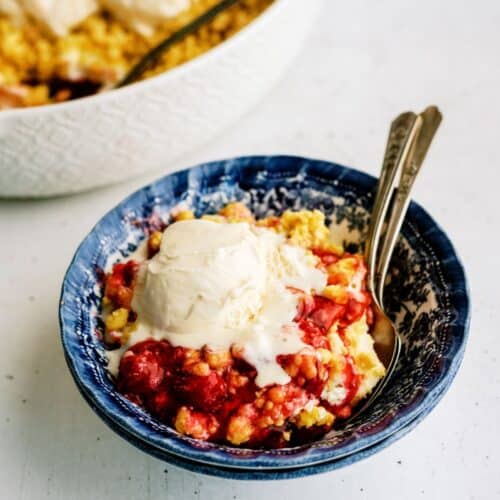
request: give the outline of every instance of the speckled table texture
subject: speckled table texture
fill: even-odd
[[[75,196],[32,202],[0,201],[0,333],[0,499],[201,499],[205,500],[282,498],[417,499],[500,499],[500,380],[498,284],[500,277],[496,260],[500,243],[500,225],[498,221],[500,81],[500,3],[492,0],[478,2],[446,1],[399,2],[395,0],[338,2],[328,0],[323,15],[303,50],[280,84],[247,116],[212,143],[167,167],[179,168],[207,160],[243,154],[288,153],[328,159],[377,174],[384,149],[388,124],[399,111],[438,103],[446,117],[416,187],[415,197],[436,219],[452,238],[468,272],[473,300],[471,335],[463,364],[453,385],[437,408],[409,435],[377,454],[350,467],[312,478],[278,482],[241,482],[216,479],[178,470],[133,448],[106,427],[83,401],[68,372],[60,346],[57,318],[58,295],[63,275],[77,246],[99,217],[134,189],[164,173],[159,171],[125,184]]]

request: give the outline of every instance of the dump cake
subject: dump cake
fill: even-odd
[[[365,289],[366,268],[361,255],[348,253],[333,243],[323,212],[303,210],[256,220],[245,205],[235,201],[216,213],[197,217],[188,210],[177,211],[172,222],[162,231],[154,231],[130,257],[112,265],[105,279],[103,310],[106,343],[115,348],[107,351],[109,371],[122,394],[180,433],[198,439],[254,448],[271,448],[292,446],[318,438],[330,430],[337,420],[347,418],[356,404],[371,392],[386,371],[374,352],[370,328],[373,320],[369,293]]]
[[[48,104],[93,94],[117,83],[137,61],[161,41],[216,4],[218,0],[152,0],[145,2],[134,0],[76,0],[72,2],[35,0],[0,0],[0,109]],[[241,0],[190,35],[180,41],[163,55],[157,64],[145,73],[144,78],[155,75],[192,59],[220,43],[249,23],[271,4],[273,0]]]

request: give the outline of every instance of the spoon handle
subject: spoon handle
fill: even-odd
[[[392,351],[385,362],[386,374],[374,389],[369,397],[355,413],[349,418],[348,422],[368,409],[388,384],[397,365],[401,348],[401,338],[383,310],[383,292],[385,277],[397,238],[410,201],[410,192],[432,140],[440,124],[442,117],[436,106],[430,106],[418,115],[411,113],[405,113],[396,118],[392,124],[388,142],[386,156],[377,188],[369,234],[366,256],[369,267],[368,285],[373,296],[375,317],[383,326],[378,341],[375,328],[373,334],[375,342],[390,347],[392,342],[386,342],[392,331],[393,339]],[[387,229],[382,236],[382,230],[389,210]],[[401,173],[397,190],[395,188],[395,178]],[[380,243],[382,247],[379,259],[376,252]],[[401,127],[401,134],[395,134],[397,127]],[[390,160],[393,149],[395,161]],[[393,201],[389,211],[392,197]]]
[[[381,239],[384,224],[398,174],[401,170],[410,148],[415,138],[419,120],[416,114],[412,112],[407,112],[400,115],[392,122],[390,130],[384,159],[377,187],[370,223],[365,254],[369,272],[368,279],[368,287],[375,295],[375,285],[378,249]],[[377,295],[376,300],[380,300]]]
[[[383,306],[383,292],[385,279],[396,242],[411,199],[410,194],[419,171],[435,134],[440,124],[442,116],[436,106],[430,106],[420,113],[415,138],[410,144],[405,158],[403,158],[401,177],[395,194],[378,260],[374,279],[375,287],[373,291],[381,306]]]

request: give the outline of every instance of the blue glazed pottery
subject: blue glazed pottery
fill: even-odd
[[[385,302],[403,337],[402,355],[393,378],[372,409],[317,441],[300,447],[270,450],[249,450],[199,441],[179,434],[119,394],[106,370],[106,353],[102,340],[100,306],[103,290],[101,272],[117,260],[133,251],[155,224],[169,222],[171,209],[181,203],[199,214],[213,213],[229,201],[240,200],[246,203],[258,217],[280,213],[286,209],[319,208],[337,229],[349,251],[357,251],[366,233],[375,182],[375,178],[352,169],[328,162],[288,156],[246,157],[208,163],[166,176],[134,193],[103,217],[80,245],[66,274],[61,292],[60,313],[61,336],[67,362],[78,387],[91,406],[111,428],[141,449],[182,467],[204,469],[229,477],[248,474],[245,478],[270,474],[293,477],[332,469],[353,462],[375,452],[403,435],[431,410],[451,383],[462,359],[469,327],[469,298],[464,270],[447,236],[431,217],[416,203],[411,204],[392,262],[386,289]]]

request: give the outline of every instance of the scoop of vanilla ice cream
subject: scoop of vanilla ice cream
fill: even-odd
[[[139,272],[132,305],[142,321],[146,321],[156,328],[168,330],[174,333],[194,333],[212,328],[223,329],[239,329],[261,310],[266,283],[267,266],[265,246],[250,229],[248,224],[220,224],[203,220],[191,220],[174,223],[165,230],[159,253],[152,259],[144,263]]]
[[[190,6],[191,0],[100,0],[101,5],[111,12],[115,17],[128,25],[133,29],[146,36],[151,35],[158,24],[167,19],[174,17],[181,12]]]
[[[92,13],[97,10],[98,6],[96,0],[74,0],[70,1],[50,0],[0,0],[0,13],[3,13],[16,20],[20,20],[26,17],[31,17],[43,25],[54,34],[60,36],[67,34],[70,29],[82,21]]]
[[[309,348],[302,340],[300,330],[294,322],[299,301],[298,289],[306,293],[320,292],[326,285],[326,274],[316,267],[317,259],[302,248],[288,244],[283,236],[269,229],[255,227],[246,223],[225,224],[204,220],[191,220],[173,223],[164,231],[159,252],[151,259],[143,262],[139,270],[131,306],[137,314],[136,328],[121,349],[108,354],[110,371],[116,374],[121,356],[129,347],[147,338],[166,339],[175,346],[197,349],[207,346],[212,349],[229,350],[234,343],[242,349],[242,357],[256,368],[257,374],[255,381],[258,386],[289,383],[290,377],[277,361],[277,356],[296,353]]]

